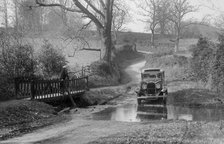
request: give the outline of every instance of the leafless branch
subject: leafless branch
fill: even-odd
[[[74,12],[83,13],[79,10],[70,8],[60,4],[54,3],[50,4],[46,4],[41,2],[38,0],[36,0],[36,4],[40,5],[38,6],[51,7],[59,7],[63,9],[71,12]]]
[[[88,23],[84,24],[82,28],[80,30],[86,29],[92,22],[92,21],[91,19]]]
[[[83,0],[97,13],[101,15],[99,16],[103,16],[101,17],[105,18],[105,15],[91,3],[90,0]]]
[[[103,0],[99,0],[101,4],[104,9],[106,8],[106,6]]]

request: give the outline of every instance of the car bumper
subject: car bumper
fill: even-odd
[[[167,95],[160,95],[156,96],[141,96],[136,98],[139,100],[156,100],[161,98],[162,99],[166,99],[167,97]]]

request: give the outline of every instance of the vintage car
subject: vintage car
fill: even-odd
[[[148,102],[156,101],[160,101],[164,104],[166,104],[167,94],[168,96],[168,91],[165,86],[165,75],[163,70],[156,68],[151,68],[147,69],[143,69],[141,73],[141,81],[139,90],[136,91],[137,95],[137,101],[139,105],[143,102],[141,101],[150,101]]]

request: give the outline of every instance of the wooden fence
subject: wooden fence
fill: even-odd
[[[73,95],[81,93],[86,91],[87,89],[88,91],[88,77],[81,77],[83,78],[79,78],[68,80],[62,80],[58,79],[48,80],[37,80],[23,79],[19,78],[15,79],[15,92],[17,99],[20,99],[29,98],[38,100],[43,99],[49,99],[59,97],[64,97],[69,94],[69,93]]]

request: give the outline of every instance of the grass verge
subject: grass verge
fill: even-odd
[[[9,138],[33,131],[33,130],[55,123],[63,121],[65,119],[64,116],[57,116],[55,111],[53,107],[47,104],[39,102],[34,101],[18,100],[11,100],[13,101],[1,102],[0,105],[0,140],[8,139]]]

